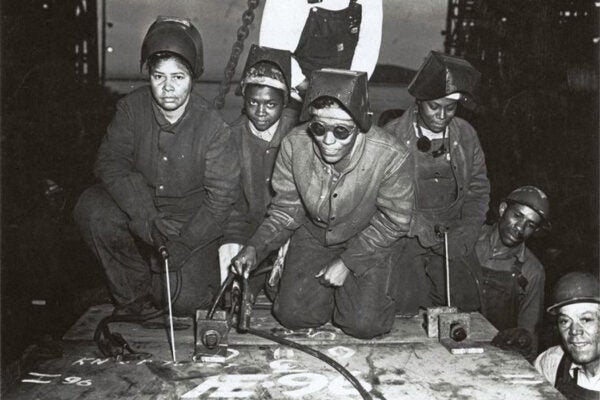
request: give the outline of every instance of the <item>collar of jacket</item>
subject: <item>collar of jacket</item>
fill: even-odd
[[[521,263],[525,263],[525,253],[526,247],[524,242],[513,248],[505,246],[500,239],[497,224],[497,223],[490,226],[484,225],[483,232],[480,238],[488,244],[490,251],[490,257],[497,259],[507,259],[514,257]],[[495,247],[505,250],[495,256],[493,252]]]

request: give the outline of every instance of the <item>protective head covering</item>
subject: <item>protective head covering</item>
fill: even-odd
[[[183,18],[159,16],[154,23],[150,26],[142,44],[140,68],[142,68],[150,56],[159,52],[171,52],[180,56],[190,64],[194,77],[197,78],[203,73],[203,47],[201,35],[188,18]]]
[[[372,124],[372,114],[369,103],[367,85],[367,74],[363,72],[327,68],[325,69],[317,70],[312,73],[300,117],[300,121],[307,121],[310,117],[309,112],[311,104],[314,100],[325,96],[337,99],[354,120],[362,132],[367,132],[370,128]]]
[[[289,87],[291,80],[291,54],[289,51],[260,46],[253,44],[250,49],[240,84],[236,91],[236,95],[243,95],[247,84],[255,84],[267,86],[283,90],[287,101],[290,92]]]
[[[506,201],[508,203],[512,202],[524,205],[532,209],[542,217],[542,227],[549,230],[551,226],[549,219],[550,215],[550,204],[547,195],[540,189],[534,186],[523,186],[514,190],[507,196]]]
[[[423,64],[411,82],[408,87],[408,92],[418,100],[432,100],[447,97],[456,100],[460,100],[466,107],[471,109],[475,107],[475,90],[479,82],[481,75],[469,62],[461,58],[456,57],[433,51],[431,51]]]
[[[600,303],[600,284],[597,276],[587,272],[572,272],[565,275],[559,279],[555,286],[552,299],[553,303],[546,311],[552,314],[556,314],[559,308],[566,305],[585,302]]]

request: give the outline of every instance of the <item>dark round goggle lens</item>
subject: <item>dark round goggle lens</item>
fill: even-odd
[[[352,131],[345,127],[340,125],[335,125],[332,130],[334,137],[341,140],[347,139],[352,133]],[[308,126],[311,133],[317,136],[322,136],[326,134],[327,128],[322,124],[313,120]]]

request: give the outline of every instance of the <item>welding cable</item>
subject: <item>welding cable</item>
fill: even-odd
[[[94,340],[103,354],[108,357],[112,356],[112,354],[106,354],[103,347],[100,343],[102,335],[108,340],[116,335],[119,336],[123,343],[122,347],[134,355],[136,353],[119,333],[112,334],[108,325],[115,322],[130,322],[137,323],[146,321],[160,316],[168,312],[168,304],[161,309],[145,314],[110,315],[102,319],[98,324],[94,333]],[[176,279],[175,290],[171,298],[172,305],[177,300],[181,292],[182,284],[182,274],[181,270],[177,270],[175,275]]]
[[[323,353],[308,346],[282,338],[264,331],[254,329],[249,327],[246,332],[262,338],[273,341],[277,343],[291,347],[304,352],[325,362],[336,370],[353,385],[360,394],[363,399],[372,400],[372,396],[370,394],[361,384],[356,377],[349,372],[346,368],[328,356]]]

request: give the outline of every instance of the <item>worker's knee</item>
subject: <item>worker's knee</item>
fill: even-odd
[[[127,217],[118,207],[107,192],[100,185],[96,185],[89,188],[83,192],[74,208],[73,215],[75,221],[84,236],[90,235],[95,236],[102,236],[105,234],[114,235],[116,225],[123,225],[127,223]]]
[[[276,299],[273,306],[273,314],[280,323],[285,327],[289,329],[315,328],[323,325],[331,320],[331,308],[325,307],[314,307],[299,306],[299,304],[288,299],[284,298],[280,294]]]
[[[393,323],[393,317],[380,315],[368,316],[362,317],[360,313],[356,313],[353,318],[340,321],[339,318],[334,320],[335,324],[339,326],[346,334],[361,339],[370,339],[387,333],[391,330]]]

